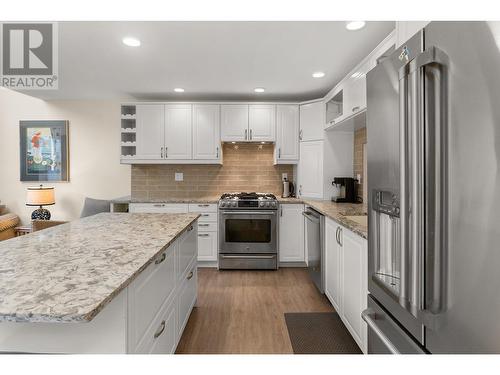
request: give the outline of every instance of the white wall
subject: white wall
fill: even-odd
[[[69,150],[70,160],[69,164],[70,182],[44,183],[45,186],[55,186],[56,205],[46,207],[51,211],[53,220],[72,220],[79,217],[85,196],[104,199],[109,199],[130,194],[130,165],[120,165],[119,156],[119,142],[120,138],[119,121],[119,101],[53,101],[47,102],[5,89],[0,88],[0,201],[7,206],[8,211],[18,214],[25,225],[29,221],[32,208],[25,206],[26,187],[37,186],[37,182],[20,182],[19,127],[19,120],[69,120]]]

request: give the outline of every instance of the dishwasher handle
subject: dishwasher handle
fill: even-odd
[[[305,211],[301,213],[303,214],[302,215],[314,223],[318,224],[320,221],[320,216],[315,215],[315,214],[310,211]]]

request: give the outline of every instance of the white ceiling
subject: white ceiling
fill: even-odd
[[[109,99],[113,98],[145,100],[307,100],[323,96],[363,58],[394,29],[394,22],[367,22],[366,27],[358,31],[345,30],[345,22],[333,21],[329,22],[60,22],[59,27],[59,90],[30,91],[26,94],[46,99]],[[139,48],[126,47],[121,41],[124,36],[137,37],[143,43]],[[327,75],[321,79],[312,79],[311,74],[316,71],[324,71]],[[254,87],[266,87],[265,94],[253,93]],[[183,87],[186,91],[181,94],[173,92],[174,87]]]

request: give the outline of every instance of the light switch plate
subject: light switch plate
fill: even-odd
[[[175,181],[183,181],[183,173],[176,172],[175,175]]]
[[[282,181],[285,181],[283,180],[288,179],[287,174],[288,173],[282,173]]]

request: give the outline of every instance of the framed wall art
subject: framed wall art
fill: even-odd
[[[49,181],[53,182],[62,181],[69,181],[68,128],[69,122],[64,120],[46,121],[20,121],[20,177],[21,181]]]

